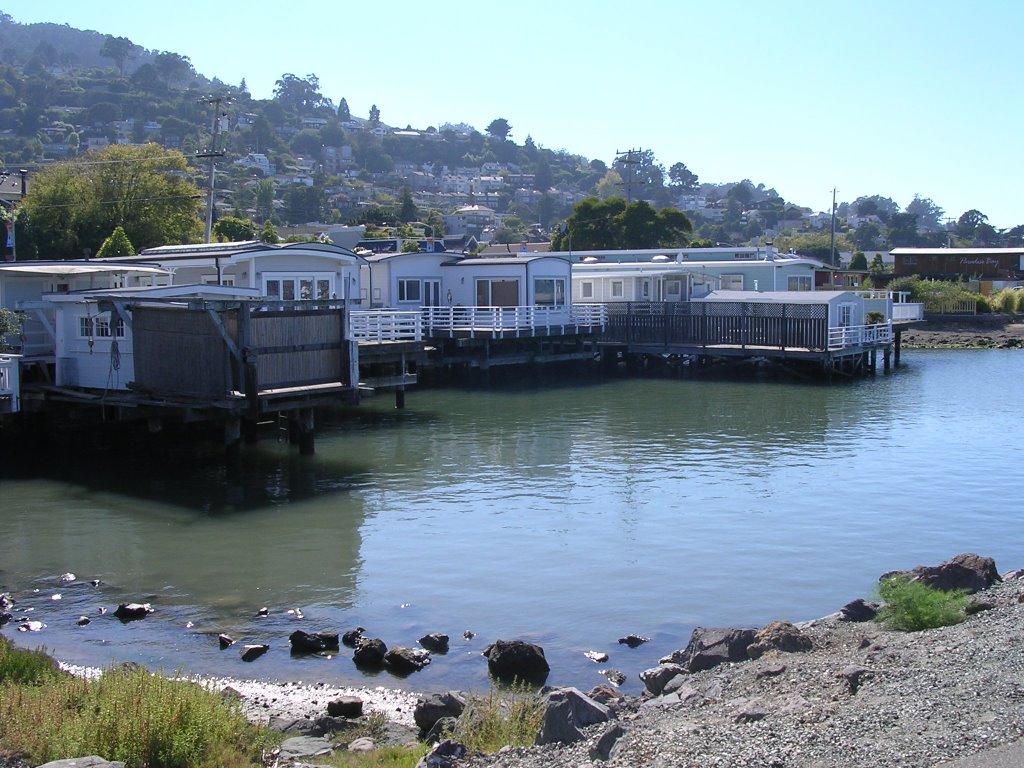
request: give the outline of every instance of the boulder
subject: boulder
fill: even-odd
[[[77,758],[56,760],[48,762],[38,768],[125,768],[125,763],[120,761],[108,761],[98,756],[89,756]]]
[[[218,640],[220,649],[223,650],[229,647],[234,644],[235,640],[228,635],[223,633],[218,635]]]
[[[338,633],[330,633],[326,632],[310,633],[301,630],[297,630],[289,636],[292,651],[299,653],[319,653],[327,651],[339,651],[339,640]]]
[[[241,659],[244,661],[249,662],[253,661],[266,653],[269,649],[269,645],[263,644],[257,645],[247,645],[243,647],[241,654]]]
[[[383,666],[385,656],[388,651],[386,644],[380,639],[361,638],[353,654],[353,659],[356,665],[360,667],[371,668],[379,668]]]
[[[418,699],[414,709],[413,718],[422,733],[430,732],[437,722],[444,718],[459,718],[466,707],[466,699],[461,693],[452,691],[441,694],[432,694],[424,698]]]
[[[280,746],[280,751],[278,757],[282,760],[294,760],[312,757],[330,756],[333,752],[332,743],[321,737],[301,736],[286,739]]]
[[[605,728],[601,735],[595,743],[589,750],[589,756],[592,761],[607,761],[611,759],[618,750],[620,744],[620,740],[625,734],[625,729],[619,723],[613,723]]]
[[[449,649],[449,635],[441,633],[430,633],[419,639],[421,646],[431,653],[446,654]]]
[[[698,627],[693,632],[686,648],[661,659],[662,664],[672,663],[681,664],[687,672],[696,672],[712,668],[722,663],[744,661],[748,659],[747,648],[756,641],[756,634],[753,629],[731,628],[704,628]]]
[[[630,648],[635,648],[649,641],[649,638],[648,638],[634,634],[630,634],[618,639],[619,644],[627,645]]]
[[[362,639],[362,633],[366,630],[361,627],[357,627],[356,629],[345,632],[342,636],[342,643],[349,647],[356,648]]]
[[[454,717],[443,717],[437,720],[422,739],[427,744],[436,744],[448,738],[454,733],[458,723],[458,719]]]
[[[13,620],[13,616],[11,613],[4,611],[0,611],[0,627],[1,627]]]
[[[804,652],[811,650],[813,644],[809,637],[789,621],[778,620],[767,625],[756,633],[755,642],[747,647],[747,656],[752,659],[759,658],[768,651],[775,650],[787,653]]]
[[[610,718],[610,710],[604,705],[599,703],[575,688],[563,688],[555,690],[548,694],[542,718],[541,725],[535,740],[536,745],[556,743],[572,743],[585,738],[583,728],[598,723],[607,722]]]
[[[358,718],[362,716],[363,712],[363,700],[356,696],[341,696],[327,703],[327,714],[331,717]]]
[[[638,675],[648,691],[655,696],[661,695],[669,681],[675,677],[684,674],[686,671],[682,665],[674,663],[667,663],[643,671]]]
[[[390,670],[398,674],[410,674],[421,669],[430,663],[431,659],[428,650],[403,647],[397,647],[387,651],[383,660],[385,666]]]
[[[591,689],[587,694],[590,698],[603,704],[608,704],[617,701],[623,697],[623,694],[610,685],[598,685]]]
[[[877,603],[869,602],[862,598],[858,598],[848,603],[841,608],[838,617],[840,621],[855,622],[865,622],[874,620],[877,615],[879,607]]]
[[[123,622],[127,622],[144,618],[153,611],[151,604],[147,603],[121,603],[115,611],[114,615]]]
[[[987,588],[1001,581],[993,559],[970,553],[960,554],[937,566],[915,568],[913,573],[916,580],[936,589],[946,591],[965,589],[972,594]]]
[[[500,680],[507,681],[519,680],[540,685],[547,679],[550,669],[541,647],[521,640],[505,641],[499,639],[484,649],[483,654],[488,659],[488,668],[491,675]]]
[[[455,768],[457,762],[467,755],[466,746],[451,740],[446,740],[441,742],[418,762],[416,768]]]

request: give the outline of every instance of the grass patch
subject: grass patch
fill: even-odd
[[[462,715],[458,720],[451,737],[464,745],[472,752],[494,753],[505,746],[529,746],[533,745],[543,717],[543,703],[529,686],[520,684],[506,689],[491,688],[486,696],[469,696]]]
[[[96,754],[108,760],[121,760],[130,768],[248,768],[259,763],[264,751],[272,746],[275,736],[248,723],[237,704],[190,682],[169,680],[140,669],[110,668],[99,679],[87,680],[68,675],[36,676],[34,683],[17,682],[9,678],[0,684],[0,748],[26,753],[37,763]],[[13,669],[22,669],[26,665],[8,664]],[[38,669],[40,662],[36,658],[30,663]]]
[[[913,579],[907,575],[895,575],[883,580],[877,589],[884,604],[876,619],[889,628],[902,631],[915,631],[952,625],[961,622],[965,617],[964,611],[968,598],[965,590],[942,591],[935,589]]]
[[[414,768],[428,750],[422,745],[416,746],[399,746],[383,747],[367,753],[337,752],[333,756],[316,758],[317,764],[331,766],[338,768]]]

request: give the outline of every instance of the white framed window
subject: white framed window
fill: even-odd
[[[269,298],[287,301],[300,300],[323,300],[332,298],[335,294],[335,277],[333,273],[287,274],[289,273],[263,273],[263,293]],[[225,285],[234,285],[233,281],[229,283],[225,277]]]
[[[641,297],[644,299],[650,299],[651,291],[650,279],[644,279],[641,283]]]
[[[623,281],[619,280],[613,280],[611,283],[611,294],[612,298],[622,298],[624,295],[624,285]]]
[[[853,309],[854,304],[848,303],[839,304],[838,311],[839,325],[843,327],[848,327],[852,325]]]
[[[744,276],[741,274],[723,274],[720,279],[721,281],[721,290],[743,290],[744,284]]]
[[[411,302],[420,303],[422,300],[421,280],[417,279],[406,279],[404,278],[397,281],[397,288],[398,292],[397,301],[402,302]]]
[[[665,296],[666,300],[677,300],[681,297],[682,281],[678,279],[667,279],[665,282]]]
[[[812,290],[811,277],[810,275],[789,275],[787,281],[787,290],[794,291],[808,291]]]
[[[580,292],[581,298],[589,299],[594,297],[594,283],[591,281],[584,281],[580,283]]]
[[[560,278],[537,278],[534,283],[534,303],[539,306],[551,306],[558,307],[565,306],[566,300],[565,280]]]
[[[118,317],[112,328],[110,312],[94,316],[79,316],[78,332],[80,338],[125,338],[125,328],[123,320]]]

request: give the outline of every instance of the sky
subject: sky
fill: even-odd
[[[725,183],[746,180],[775,189],[788,202],[828,212],[834,191],[838,203],[873,194],[891,198],[903,209],[916,195],[933,200],[950,219],[976,208],[998,229],[1024,224],[1018,188],[1024,169],[1024,75],[1018,40],[1024,27],[1024,4],[1016,0],[865,0],[843,3],[802,0],[636,0],[632,2],[559,0],[388,2],[250,0],[243,4],[177,0],[167,3],[2,0],[0,9],[19,23],[50,22],[127,38],[144,48],[186,55],[200,74],[235,86],[244,79],[254,98],[270,98],[281,75],[318,76],[322,94],[337,104],[344,96],[353,115],[366,118],[375,104],[384,123],[399,128],[464,122],[483,132],[495,117],[508,120],[516,144],[530,136],[537,145],[611,163],[619,151],[648,149],[665,169],[681,161],[704,182]]]

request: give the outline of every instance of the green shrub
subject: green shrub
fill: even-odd
[[[37,685],[62,674],[54,660],[43,649],[31,650],[17,649],[10,640],[0,635],[0,684],[7,683],[18,685]]]
[[[1021,304],[1024,299],[1024,291],[1005,288],[988,297],[992,311],[1010,314],[1018,313],[1021,309]]]
[[[193,683],[171,680],[140,669],[112,668],[93,681],[65,675],[34,686],[5,683],[0,687],[0,747],[25,752],[38,762],[95,754],[125,762],[128,768],[215,768],[240,768],[258,764],[263,750],[270,746],[272,735],[249,725],[237,704]]]
[[[903,631],[915,631],[952,625],[963,621],[968,594],[963,590],[942,591],[928,586],[907,575],[894,575],[882,581],[877,590],[884,604],[876,619],[891,629]]]

